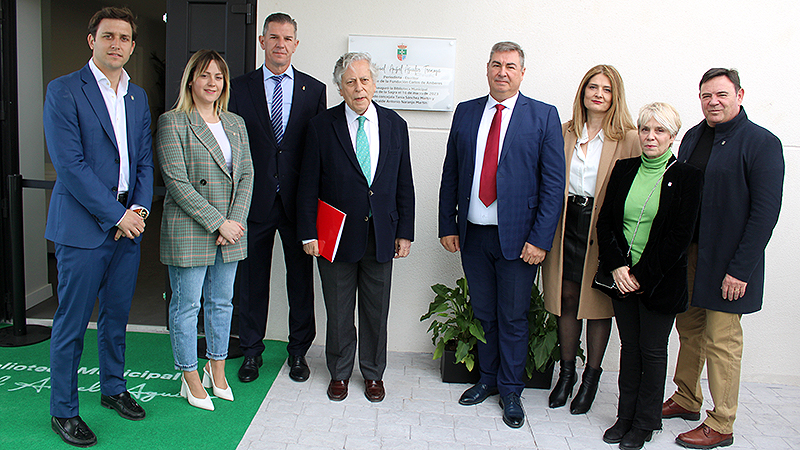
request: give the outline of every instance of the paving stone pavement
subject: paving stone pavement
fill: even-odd
[[[572,416],[566,407],[551,409],[547,407],[548,390],[526,389],[522,396],[527,420],[521,429],[511,429],[504,424],[496,395],[479,405],[467,407],[457,404],[458,397],[470,385],[442,383],[438,361],[432,361],[430,353],[389,352],[387,369],[384,378],[387,394],[384,402],[372,404],[363,396],[363,380],[356,366],[351,380],[349,396],[343,402],[332,402],[325,396],[329,379],[322,346],[313,346],[307,355],[312,377],[304,383],[293,382],[288,376],[288,368],[285,364],[236,450],[312,450],[321,449],[374,450],[507,450],[550,449],[554,450],[617,449],[617,445],[604,444],[601,433],[615,422],[617,395],[617,372],[604,372],[594,405],[587,415]],[[733,450],[800,450],[800,387],[754,383],[742,383],[733,445],[726,448]],[[679,450],[674,440],[678,434],[696,427],[701,422],[689,422],[682,419],[663,420],[663,427],[643,449],[648,450]],[[670,378],[666,386],[667,396],[675,390]],[[708,395],[707,383],[703,380],[704,392]],[[708,400],[702,409],[711,408]]]

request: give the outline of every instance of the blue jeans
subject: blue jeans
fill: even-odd
[[[207,358],[215,360],[223,360],[227,358],[231,319],[233,307],[232,302],[234,283],[238,262],[223,263],[222,254],[218,247],[214,266],[186,267],[168,266],[170,282],[173,293],[169,307],[169,319],[170,335],[175,363],[175,369],[183,371],[197,371],[197,318],[201,305],[199,299],[204,298],[205,311],[204,316]]]

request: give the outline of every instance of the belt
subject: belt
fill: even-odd
[[[569,195],[568,197],[568,201],[572,203],[574,203],[580,206],[585,207],[590,205],[593,204],[593,197],[587,197],[576,195]]]
[[[128,192],[117,193],[117,199],[122,205],[127,207],[128,196]]]

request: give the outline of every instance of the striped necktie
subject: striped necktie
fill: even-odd
[[[285,74],[275,75],[271,77],[275,82],[275,86],[272,97],[271,122],[277,143],[280,144],[284,135],[283,122],[283,90],[281,84],[283,78]]]
[[[364,124],[367,118],[363,116],[359,116],[358,119],[359,125],[356,136],[356,153],[357,159],[368,184],[371,185],[371,171],[370,148],[369,142],[364,128]]]

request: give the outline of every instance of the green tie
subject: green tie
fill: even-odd
[[[366,119],[363,115],[358,117],[359,125],[356,137],[356,156],[363,173],[369,185],[371,185],[371,172],[370,149],[369,142],[364,127]]]

